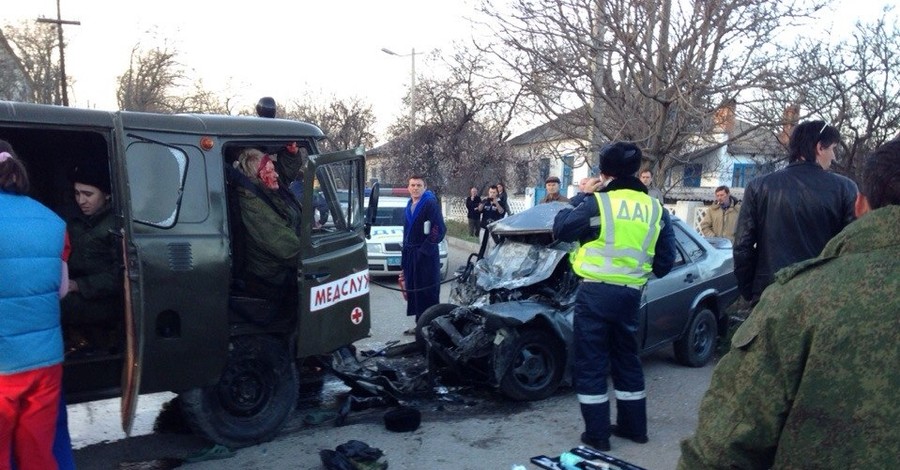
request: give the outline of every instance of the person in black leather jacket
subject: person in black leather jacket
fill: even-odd
[[[786,168],[752,180],[745,189],[743,203],[737,226],[733,251],[735,271],[741,295],[755,305],[761,293],[772,281],[774,275],[778,270],[791,264],[818,256],[826,243],[854,219],[854,204],[857,193],[857,185],[848,178],[827,171],[835,157],[834,150],[840,139],[839,131],[822,120],[802,122],[792,132],[789,145],[790,163]]]

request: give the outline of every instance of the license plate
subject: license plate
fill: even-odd
[[[387,259],[387,263],[388,265],[399,266],[401,263],[401,258],[399,257],[388,257]]]

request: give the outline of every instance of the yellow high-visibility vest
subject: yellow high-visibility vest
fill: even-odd
[[[617,285],[634,286],[641,286],[646,283],[652,268],[652,264],[656,243],[661,229],[662,207],[659,201],[639,191],[629,190],[617,190],[612,192],[594,193],[599,209],[598,219],[592,221],[591,225],[599,224],[600,228],[598,238],[583,245],[577,250],[572,258],[574,272],[586,280],[599,281]]]

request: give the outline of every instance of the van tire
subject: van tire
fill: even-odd
[[[268,441],[275,437],[297,404],[299,389],[299,381],[294,361],[286,344],[271,336],[253,335],[232,338],[227,361],[218,383],[211,386],[191,389],[180,394],[182,407],[187,421],[193,431],[215,443],[232,448],[244,447]]]

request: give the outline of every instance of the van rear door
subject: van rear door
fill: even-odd
[[[298,357],[324,354],[368,336],[371,322],[371,312],[369,302],[369,277],[364,228],[363,200],[365,187],[364,150],[360,149],[309,156],[304,174],[316,176],[304,178],[302,208],[314,208],[313,199],[324,200],[328,208],[328,220],[321,226],[314,217],[315,210],[304,210],[301,216],[304,229],[301,238],[303,249],[300,262],[299,287],[300,294],[297,351]]]

